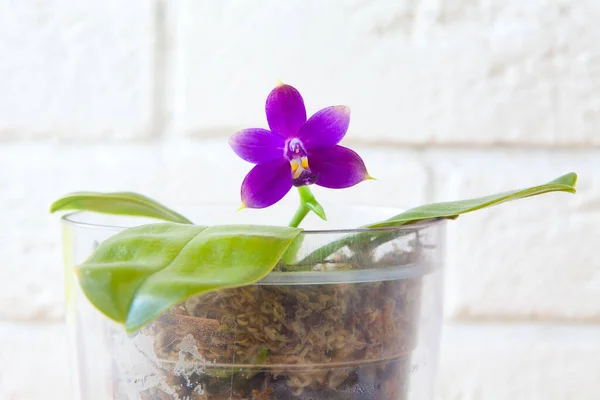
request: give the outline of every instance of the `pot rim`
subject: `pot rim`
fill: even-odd
[[[438,217],[419,221],[419,222],[402,225],[371,228],[366,227],[348,228],[320,229],[308,229],[302,230],[301,234],[317,235],[320,234],[346,234],[370,232],[400,231],[398,230],[414,231],[428,227],[445,224],[446,218]],[[122,215],[118,217],[125,218],[129,218],[133,221],[137,220],[139,223],[127,226],[126,224],[112,224],[96,222],[90,222],[77,218],[78,216],[93,215],[99,215],[100,213],[85,211],[75,211],[64,214],[61,218],[61,222],[68,225],[85,228],[99,229],[120,230],[147,224],[169,222],[151,218]],[[257,226],[275,226],[271,224],[253,224]],[[381,207],[371,206],[373,208],[388,208],[386,207]],[[221,224],[225,226],[233,224]],[[365,208],[370,206],[359,206]]]

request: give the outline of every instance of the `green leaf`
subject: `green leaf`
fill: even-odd
[[[489,207],[505,202],[538,195],[550,192],[564,192],[575,193],[575,186],[578,176],[574,173],[569,173],[558,178],[546,184],[513,191],[505,192],[493,195],[466,200],[428,204],[411,209],[382,222],[373,224],[368,226],[370,228],[394,226],[407,224],[423,220],[439,218],[449,218],[453,219],[462,214]]]
[[[305,235],[298,235],[294,240],[287,249],[283,255],[281,259],[282,263],[280,264],[292,264],[296,262],[297,255],[304,241]]]
[[[83,291],[92,304],[108,317],[125,325],[127,331],[135,331],[151,321],[173,306],[194,295],[214,290],[247,285],[255,282],[267,275],[277,263],[290,244],[302,229],[298,228],[238,225],[206,227],[202,226],[162,223],[141,226],[125,230],[102,242],[91,257],[76,269]]]
[[[99,193],[97,192],[76,192],[61,198],[52,204],[50,210],[52,212],[68,210],[83,210],[109,214],[113,214],[150,217],[178,223],[189,224],[193,223],[182,215],[147,197],[136,193],[130,192]]]
[[[429,204],[414,208],[395,216],[385,221],[369,225],[364,228],[374,228],[406,225],[420,221],[441,218],[456,219],[459,215],[505,202],[556,191],[575,193],[575,186],[578,176],[574,173],[569,173],[543,185],[467,200]],[[385,237],[389,232],[382,231],[381,233],[374,232],[349,235],[341,239],[329,243],[315,250],[300,261],[294,266],[289,266],[285,269],[294,269],[301,270],[307,266],[322,262],[335,252],[347,246],[370,239],[379,234]],[[389,234],[390,240],[395,237],[393,232]]]

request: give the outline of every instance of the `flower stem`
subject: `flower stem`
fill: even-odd
[[[326,216],[322,206],[318,203],[308,186],[301,186],[297,188],[300,198],[300,204],[294,216],[288,225],[291,227],[298,227],[304,218],[308,215],[309,211],[312,211],[324,220],[326,220]]]
[[[290,227],[298,227],[302,221],[306,216],[310,210],[302,203],[301,203],[298,208],[295,214],[289,224]]]

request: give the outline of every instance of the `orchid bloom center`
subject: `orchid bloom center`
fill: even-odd
[[[318,175],[312,173],[309,166],[308,159],[308,155],[304,146],[300,139],[296,138],[291,138],[286,144],[284,152],[285,157],[289,160],[292,174],[292,182],[294,186],[300,186],[309,185],[315,183],[318,177]]]

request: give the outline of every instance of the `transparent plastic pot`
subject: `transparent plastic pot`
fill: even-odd
[[[210,399],[339,399],[432,400],[442,316],[442,273],[445,237],[445,221],[432,221],[396,228],[374,229],[348,229],[394,215],[393,210],[335,207],[326,226],[342,227],[335,230],[305,230],[301,235],[293,267],[280,264],[264,279],[252,285],[207,293],[193,297],[173,308],[136,333],[127,334],[122,327],[105,317],[88,302],[78,285],[74,267],[85,260],[99,243],[125,228],[155,221],[76,212],[63,218],[64,245],[66,265],[68,326],[72,353],[74,398],[83,400]],[[195,211],[197,221],[203,225],[239,223],[281,224],[283,218],[259,211],[235,214],[228,207],[206,207]],[[325,246],[329,253],[325,259],[316,256]]]

